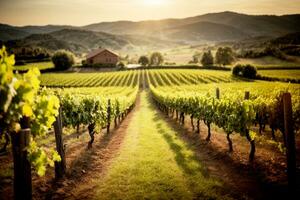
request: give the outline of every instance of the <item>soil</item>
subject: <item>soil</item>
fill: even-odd
[[[265,145],[257,145],[255,160],[253,163],[249,163],[248,157],[250,149],[250,145],[246,139],[238,135],[231,136],[233,141],[234,152],[230,153],[225,133],[218,129],[218,133],[214,128],[211,132],[211,139],[208,143],[206,140],[207,132],[207,128],[205,124],[201,122],[200,129],[200,135],[193,130],[189,120],[185,119],[185,124],[183,127],[175,118],[171,118],[162,112],[160,113],[165,116],[165,120],[176,130],[183,140],[190,144],[196,153],[199,160],[203,162],[208,169],[210,175],[221,179],[225,184],[230,186],[238,194],[245,194],[245,197],[256,199],[294,199],[289,194],[287,186],[286,165],[285,156],[276,149]],[[300,144],[299,140],[297,140],[298,148]],[[300,174],[298,173],[298,179],[300,178]],[[240,195],[237,199],[242,199]],[[300,190],[296,192],[299,194]]]

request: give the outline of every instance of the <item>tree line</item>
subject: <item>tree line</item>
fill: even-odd
[[[219,47],[215,55],[215,57],[210,50],[203,52],[203,54],[198,53],[198,52],[193,55],[192,60],[189,64],[197,64],[199,63],[206,67],[213,66],[216,64],[224,66],[232,64],[232,63],[235,59],[233,50],[229,47]],[[159,52],[155,52],[150,55],[151,56],[144,55],[140,56],[138,60],[138,63],[145,67],[146,66],[159,66],[163,64],[164,62],[164,56]]]

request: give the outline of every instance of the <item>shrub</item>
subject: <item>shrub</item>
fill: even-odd
[[[254,79],[257,77],[257,71],[256,67],[253,66],[249,64],[245,65],[243,65],[239,64],[235,66],[232,71],[232,74],[236,76],[241,76],[245,78]]]
[[[257,71],[256,67],[249,64],[247,65],[245,65],[243,69],[243,77],[252,79],[256,78],[257,72]]]
[[[243,66],[240,64],[239,64],[235,66],[232,71],[233,75],[238,76],[242,76]]]
[[[141,56],[138,61],[138,63],[142,65],[142,66],[146,66],[149,65],[149,58],[146,56]]]
[[[119,62],[117,65],[117,67],[119,67],[121,69],[125,69],[126,68],[124,63],[123,62]]]
[[[71,68],[74,63],[74,57],[73,53],[72,53],[68,51],[63,50],[59,50],[55,52],[52,58],[52,62],[54,63],[55,69],[60,70],[65,70]]]

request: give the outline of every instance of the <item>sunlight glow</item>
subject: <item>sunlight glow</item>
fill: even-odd
[[[160,5],[168,3],[167,2],[167,0],[143,0],[146,5]]]

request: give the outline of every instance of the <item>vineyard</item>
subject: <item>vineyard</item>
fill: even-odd
[[[214,124],[223,129],[227,136],[229,147],[229,151],[233,151],[231,136],[234,132],[246,137],[251,144],[250,161],[253,161],[255,150],[255,140],[257,133],[251,129],[258,123],[260,135],[267,125],[271,128],[272,134],[272,138],[276,141],[275,130],[279,130],[284,134],[284,127],[280,118],[283,114],[281,109],[279,109],[281,102],[280,96],[282,91],[289,91],[292,95],[294,129],[297,133],[300,128],[300,89],[299,85],[284,86],[255,84],[244,83],[239,85],[231,84],[197,86],[155,87],[151,86],[151,91],[160,108],[168,114],[172,116],[176,114],[176,119],[179,119],[184,124],[184,115],[189,115],[191,118],[191,124],[194,130],[194,124],[193,119],[197,119],[197,132],[199,132],[199,123],[201,119],[208,128],[208,134],[206,140],[209,141],[211,136],[211,125]],[[223,92],[221,98],[219,92],[216,96],[216,87]],[[262,86],[260,91],[255,90],[258,86]],[[247,93],[248,97],[245,98],[245,90],[251,93]]]
[[[240,80],[231,76],[229,72],[218,71],[204,70],[199,71],[197,70],[134,70],[130,71],[113,72],[99,73],[76,73],[68,74],[55,73],[43,74],[41,77],[41,85],[49,87],[98,87],[119,86],[123,86],[138,85],[138,77],[148,74],[150,75],[150,80],[152,83],[152,79],[156,79],[159,84],[175,85],[188,84],[212,83],[217,82],[235,82]]]
[[[300,119],[300,85],[284,83],[246,80],[232,76],[231,72],[214,70],[166,69],[144,69],[113,72],[91,73],[47,73],[40,75],[31,71],[31,76],[38,76],[36,89],[37,103],[32,112],[36,113],[32,119],[26,107],[21,109],[20,114],[29,117],[32,137],[34,141],[29,150],[32,165],[39,176],[45,175],[47,180],[54,176],[67,182],[61,186],[67,193],[77,194],[76,187],[92,196],[106,199],[121,198],[126,194],[128,199],[135,199],[143,197],[159,198],[160,192],[148,194],[147,189],[161,191],[161,184],[166,184],[166,198],[184,198],[192,199],[197,197],[223,199],[222,194],[226,193],[226,199],[234,199],[238,198],[223,183],[228,184],[238,193],[246,193],[247,187],[239,188],[231,183],[237,177],[245,181],[252,178],[247,175],[241,175],[235,170],[229,173],[232,179],[212,171],[213,178],[206,178],[204,167],[199,155],[206,157],[214,152],[218,152],[218,158],[210,161],[211,167],[221,164],[226,171],[242,164],[248,166],[240,168],[261,173],[268,181],[270,176],[278,182],[287,182],[285,156],[289,143],[285,135],[286,131],[283,106],[289,93],[291,97],[291,120],[297,143],[299,143]],[[2,152],[7,151],[10,144],[11,127],[16,127],[15,122],[0,128]],[[85,171],[99,165],[101,169],[95,177],[102,176],[102,167],[106,163],[105,158],[118,160],[107,167],[108,173],[103,180],[94,179],[92,172]],[[6,172],[12,169],[12,158],[6,155],[2,158],[6,163],[0,167],[0,175],[6,179],[12,178],[12,172]],[[84,185],[76,184],[80,181],[96,184],[97,192],[87,190]],[[67,198],[66,194],[54,193],[60,188],[52,189],[48,185],[46,190],[55,190],[53,195],[57,198]],[[9,191],[7,197],[11,197],[12,192],[5,183],[0,192]],[[48,172],[48,166],[53,167],[55,162],[55,175]],[[34,192],[36,198],[43,198],[43,193]],[[33,175],[35,182],[40,183],[40,177]],[[90,167],[88,162],[86,157],[95,161]],[[72,172],[76,174],[75,178],[69,177]],[[54,103],[45,103],[52,98]],[[150,187],[145,181],[153,182]],[[174,172],[169,172],[167,168],[172,168]],[[38,116],[47,113],[44,118]],[[80,149],[83,153],[79,153],[75,150]],[[85,176],[94,181],[84,179]],[[111,153],[117,154],[116,159]],[[81,193],[77,198],[83,198]],[[44,111],[37,111],[42,107]],[[38,124],[45,124],[42,128]],[[161,181],[158,185],[153,183]],[[66,173],[68,178],[63,178]],[[177,180],[177,175],[182,177]],[[20,178],[15,183],[24,179]],[[52,158],[50,152],[54,153]]]
[[[41,85],[49,87],[98,87],[121,86],[133,86],[138,84],[139,75],[138,71],[131,71],[129,72],[119,72],[97,73],[86,73],[64,74],[54,74],[56,73],[46,74],[41,76]]]
[[[269,77],[277,78],[288,79],[300,79],[300,70],[259,70],[259,73],[264,76]]]

